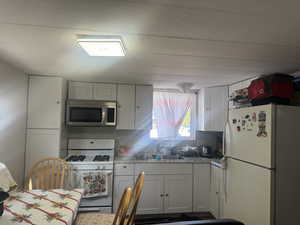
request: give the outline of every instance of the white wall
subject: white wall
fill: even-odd
[[[5,63],[0,61],[0,161],[7,165],[18,184],[22,185],[23,181],[25,145],[26,133],[26,122],[27,100],[27,93],[28,77],[22,72]]]

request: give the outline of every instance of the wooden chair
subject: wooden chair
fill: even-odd
[[[133,225],[135,220],[136,212],[138,205],[139,200],[141,195],[144,183],[145,176],[144,172],[141,172],[138,177],[135,184],[133,189],[133,193],[131,199],[127,216],[125,225]]]
[[[47,190],[50,189],[57,189],[64,188],[65,186],[65,182],[67,175],[68,177],[69,170],[69,166],[67,162],[59,158],[47,158],[39,161],[35,163],[33,167],[29,170],[29,172],[28,176],[26,180],[25,186],[28,190],[37,189]]]
[[[117,214],[110,214],[90,213],[82,213],[78,215],[76,220],[75,225],[124,225],[129,205],[132,195],[132,189],[129,187],[124,190],[124,191],[121,199],[119,205],[118,209],[116,213]]]
[[[119,207],[116,213],[117,214],[112,214],[90,213],[85,213],[79,214],[76,220],[75,225],[130,225],[134,224],[134,221],[138,204],[141,194],[144,182],[144,173],[142,172],[138,177],[130,196],[130,198],[128,202],[128,206],[122,206],[125,204],[123,199],[125,198],[124,196],[124,192],[119,204]],[[119,215],[122,214],[122,216]]]

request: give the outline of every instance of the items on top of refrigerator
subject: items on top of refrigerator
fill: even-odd
[[[300,77],[295,77],[293,81],[294,85],[294,89],[295,89],[294,95],[291,100],[290,103],[292,105],[296,106],[300,106]]]
[[[248,88],[245,88],[234,91],[231,95],[230,94],[229,100],[233,102],[233,107],[236,108],[248,107],[252,105],[251,104],[249,97],[248,99]]]
[[[290,75],[286,74],[278,73],[274,73],[276,74],[263,75],[256,79],[252,81],[248,89],[248,96],[251,101],[252,105],[262,105],[272,103],[284,104],[286,105],[290,104],[290,101],[294,94],[294,86],[293,81],[294,77]]]

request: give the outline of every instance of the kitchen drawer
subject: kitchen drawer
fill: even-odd
[[[127,164],[123,163],[125,164],[121,163],[123,164],[115,164],[115,175],[134,175],[134,164]]]
[[[146,164],[140,163],[142,164],[136,164],[135,167],[135,175],[137,175],[142,172],[145,172],[145,175],[158,175],[163,174],[161,175],[184,174],[192,174],[193,169],[192,168],[192,164],[185,164],[179,163],[181,164],[171,163],[162,164],[156,163],[144,163]]]

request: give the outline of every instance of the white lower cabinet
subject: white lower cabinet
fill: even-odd
[[[193,203],[193,196],[192,192],[193,188],[193,179],[192,175],[166,175],[165,178],[165,185],[164,208],[165,213],[187,212],[192,212],[193,206],[192,201]]]
[[[164,177],[163,175],[146,175],[143,189],[141,197],[139,202],[137,214],[154,214],[163,213],[164,211]]]
[[[223,217],[224,205],[224,179],[224,174],[223,176],[224,171],[225,170],[221,168],[213,165],[211,167],[211,180],[210,199],[210,211],[216,218],[220,218]]]
[[[196,212],[200,212],[209,211],[210,197],[209,199],[210,187],[211,180],[210,173],[211,169],[210,168],[210,164],[208,163],[206,164],[194,164],[193,167],[193,211]]]
[[[118,203],[124,190],[128,186],[133,187],[134,181],[138,176],[140,172],[145,171],[145,180],[137,212],[139,214],[153,214],[176,213],[209,211],[210,172],[210,164],[170,163],[137,163],[135,164],[116,164],[115,167],[114,194],[114,212],[118,206]]]
[[[123,193],[125,188],[128,187],[133,187],[134,183],[134,177],[133,175],[129,176],[131,175],[127,176],[114,176],[114,190],[113,207],[113,211],[116,212]]]
[[[145,175],[145,181],[144,186],[141,198],[139,203],[138,210],[138,214],[148,214],[169,213],[192,212],[192,175]]]

